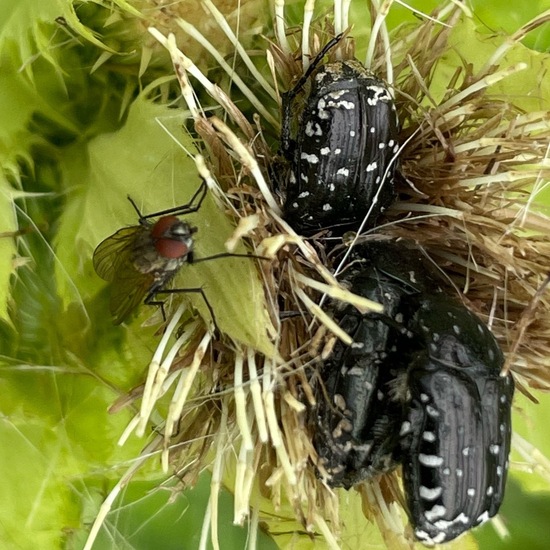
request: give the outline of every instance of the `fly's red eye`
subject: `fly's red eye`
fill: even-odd
[[[174,225],[182,222],[175,216],[164,216],[159,219],[153,226],[151,230],[151,234],[154,239],[160,239],[165,236],[167,231]]]
[[[165,258],[174,259],[181,258],[186,255],[190,251],[187,245],[181,241],[176,240],[168,238],[161,238],[155,241],[155,247],[158,253]]]

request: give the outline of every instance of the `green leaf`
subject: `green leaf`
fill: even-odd
[[[78,499],[75,492],[80,476],[96,466],[104,479],[120,475],[116,468],[111,469],[109,465],[121,465],[139,452],[138,445],[129,443],[123,448],[118,447],[112,434],[119,434],[129,419],[129,414],[107,415],[107,406],[117,395],[103,383],[78,368],[16,364],[1,362],[3,400],[1,404],[2,418],[0,425],[0,490],[3,496],[0,513],[0,538],[3,547],[21,550],[37,548],[49,549],[58,548],[62,531],[80,526]]]
[[[10,237],[10,233],[15,231],[17,227],[11,199],[11,189],[6,180],[0,176],[0,320],[9,321],[7,306],[9,295],[10,278],[15,269],[15,259],[16,249],[14,237]]]

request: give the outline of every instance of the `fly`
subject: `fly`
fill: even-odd
[[[194,237],[198,229],[177,217],[198,211],[206,195],[207,187],[204,181],[192,198],[187,204],[147,215],[142,214],[134,201],[127,197],[138,215],[139,224],[121,229],[101,242],[94,251],[93,258],[94,269],[101,278],[111,283],[110,310],[115,326],[124,322],[140,303],[160,306],[164,317],[164,302],[157,299],[158,294],[191,293],[201,294],[217,329],[213,310],[202,288],[166,288],[184,263],[196,263],[222,257],[257,257],[247,254],[220,253],[205,258],[195,259],[193,255]],[[154,223],[151,218],[158,218]]]

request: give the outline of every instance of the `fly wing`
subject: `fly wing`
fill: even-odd
[[[114,234],[102,241],[96,248],[93,255],[93,263],[96,273],[103,279],[107,281],[113,281],[118,271],[123,268],[125,263],[131,263],[130,257],[133,245],[139,232],[142,228],[138,225],[121,229]]]
[[[131,312],[139,306],[153,286],[155,279],[151,273],[142,273],[138,271],[130,264],[124,268],[117,270],[111,284],[110,310],[113,317],[113,323],[117,325],[123,322],[128,317]]]
[[[98,275],[105,280],[111,282],[110,310],[113,317],[114,324],[121,324],[128,316],[142,301],[153,285],[154,281],[154,275],[150,273],[142,273],[135,268],[133,261],[136,245],[139,241],[140,233],[143,229],[140,225],[121,229],[100,243],[94,252],[93,259],[94,268]]]

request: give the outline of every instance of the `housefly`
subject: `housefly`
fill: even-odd
[[[95,250],[93,256],[94,269],[101,278],[111,283],[110,309],[114,324],[118,325],[125,321],[141,302],[150,305],[160,305],[164,317],[163,302],[156,299],[158,294],[189,293],[197,293],[201,294],[209,310],[215,325],[215,316],[202,288],[166,288],[184,263],[196,263],[217,258],[232,256],[255,257],[251,255],[224,253],[198,259],[193,257],[194,235],[198,229],[177,217],[198,211],[206,195],[207,188],[204,181],[188,204],[147,215],[143,215],[133,200],[128,197],[138,216],[139,224],[121,229],[100,243]],[[150,218],[158,218],[153,223]]]

